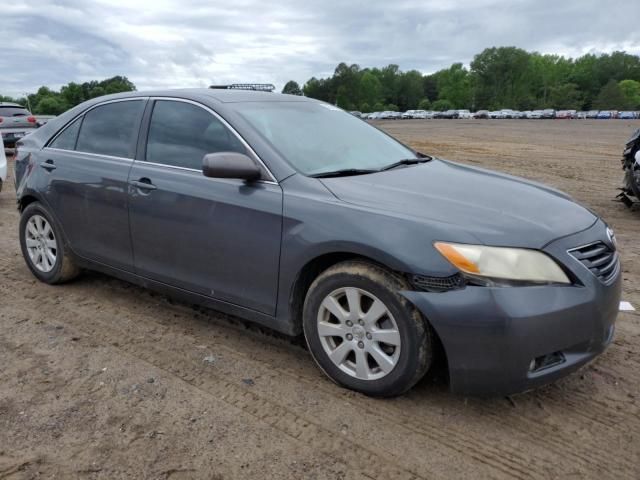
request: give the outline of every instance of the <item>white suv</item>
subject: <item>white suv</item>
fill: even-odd
[[[458,110],[458,119],[468,119],[472,118],[472,116],[469,110],[464,109],[462,110]]]

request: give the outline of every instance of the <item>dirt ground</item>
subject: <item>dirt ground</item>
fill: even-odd
[[[601,357],[575,374],[540,390],[508,398],[467,398],[450,394],[441,378],[428,378],[403,397],[390,400],[374,400],[340,388],[324,378],[300,343],[261,330],[215,312],[198,310],[128,284],[91,272],[69,285],[53,287],[36,282],[27,269],[19,252],[14,192],[11,178],[0,196],[0,479],[69,478],[338,479],[342,478],[407,479],[511,478],[524,479],[640,479],[640,313],[620,313],[615,341]],[[633,211],[612,201],[621,176],[619,159],[623,142],[640,121],[415,121],[380,122],[381,126],[421,151],[542,181],[566,191],[604,217],[615,229],[624,263],[624,298],[640,309],[640,209]]]

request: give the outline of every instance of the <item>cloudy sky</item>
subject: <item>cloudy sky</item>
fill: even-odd
[[[0,94],[16,96],[33,91],[41,85],[59,88],[62,84],[125,75],[141,89],[204,86],[214,83],[250,81],[275,83],[279,88],[290,78],[302,83],[312,76],[329,76],[338,62],[357,63],[362,66],[382,66],[395,62],[404,70],[415,68],[427,74],[456,62],[468,62],[485,47],[515,45],[529,50],[575,56],[590,52],[609,52],[617,49],[640,55],[640,0],[268,0],[5,0],[0,7]]]

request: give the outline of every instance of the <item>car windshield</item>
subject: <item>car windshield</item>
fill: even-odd
[[[275,149],[296,169],[306,175],[317,175],[325,173],[347,170],[362,173],[366,171],[376,171],[401,160],[417,158],[415,153],[397,141],[361,120],[331,105],[317,102],[248,102],[236,105],[238,113],[272,144]]]
[[[26,116],[30,115],[29,111],[21,107],[11,106],[0,106],[0,116],[8,117],[17,116]]]

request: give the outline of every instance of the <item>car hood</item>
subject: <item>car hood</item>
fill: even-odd
[[[566,194],[546,186],[508,175],[437,159],[426,163],[373,174],[322,179],[323,184],[338,198],[345,202],[390,213],[422,220],[428,223],[437,223],[438,229],[446,235],[446,225],[455,225],[457,231],[460,227],[486,245],[503,245],[540,248],[553,240],[588,228],[598,219],[595,215],[575,202]],[[456,241],[455,237],[433,239]]]

